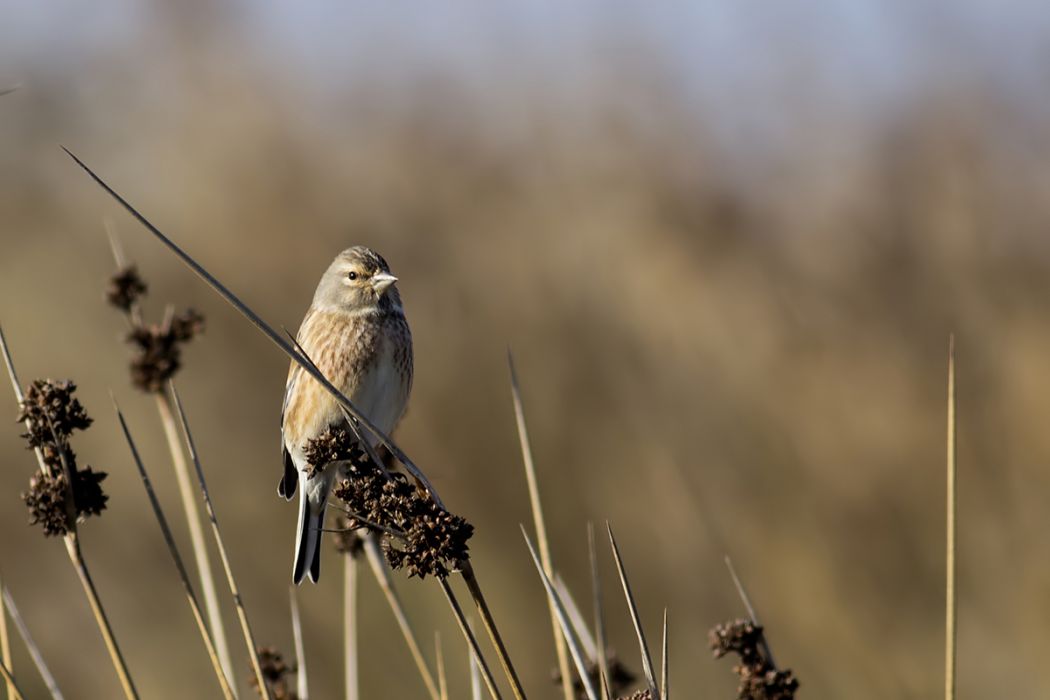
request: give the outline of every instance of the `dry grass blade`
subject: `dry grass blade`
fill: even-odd
[[[408,619],[381,552],[376,536],[366,535],[363,540],[364,550],[376,580],[384,594],[393,613],[429,695],[434,700],[439,700],[440,693],[437,685],[424,658],[415,633]]]
[[[632,593],[616,540],[610,525],[607,522],[607,530],[620,580],[622,585],[638,640],[642,659],[643,669],[649,689],[654,700],[660,700],[660,693],[656,681],[653,668],[652,658],[641,623],[635,599]]]
[[[445,664],[442,647],[440,632],[435,631],[435,646],[436,662],[438,673],[439,689],[439,693],[441,700],[449,700],[448,685]]]
[[[13,668],[11,649],[8,631],[7,622],[6,604],[2,596],[0,596],[0,661],[10,669]],[[12,697],[14,692],[14,687],[10,682],[5,683],[8,698]],[[0,588],[2,588],[2,577],[0,577]]]
[[[359,678],[357,620],[358,575],[358,566],[356,558],[348,554],[343,556],[344,562],[344,630],[345,658],[344,669],[345,696],[347,700],[359,700]]]
[[[184,513],[188,527],[208,619],[208,624],[225,676],[233,681],[233,669],[220,608],[216,586],[197,503],[186,460],[180,444],[178,432],[169,397],[158,393],[155,398],[171,456]]]
[[[750,620],[756,627],[761,626],[759,619],[748,594],[740,578],[737,573],[729,554],[724,555],[724,561],[728,570],[735,588],[741,600],[744,605]],[[759,645],[770,666],[775,668],[776,664],[767,640],[763,634],[760,639]]]
[[[508,349],[507,355],[513,401],[520,444],[526,476],[527,484],[541,563],[548,579],[554,579],[553,565],[539,491],[520,389],[512,352]],[[552,602],[548,600],[551,623],[555,644],[558,666],[562,681],[562,689],[565,700],[574,700],[575,696],[566,647],[557,622],[557,615]]]
[[[521,530],[548,597],[554,606],[561,633],[564,637],[587,696],[591,700],[599,700],[588,669],[585,656],[574,634],[563,603],[554,586],[543,570],[542,564],[534,547],[523,525]]]
[[[611,691],[608,681],[608,663],[605,622],[602,601],[602,594],[597,553],[596,541],[593,524],[588,521],[588,541],[590,568],[591,569],[593,605],[595,618],[595,632],[597,647],[597,659],[602,695],[607,700],[611,700]]]
[[[669,700],[669,656],[668,633],[668,615],[667,610],[665,607],[663,618],[662,647],[661,680],[661,689],[663,700]]]
[[[138,695],[122,654],[114,636],[108,619],[83,556],[75,529],[64,536],[67,553],[80,581],[98,626],[108,653],[113,664],[125,696],[133,700],[137,700]],[[2,327],[0,327],[0,346],[17,401],[21,404],[24,397]],[[40,447],[33,448],[41,471],[46,475],[47,469]],[[31,429],[30,421],[26,418],[26,426]],[[73,483],[71,477],[66,484]],[[72,497],[69,501],[72,508]]]
[[[597,664],[597,645],[579,609],[571,592],[560,575],[556,575],[552,581],[552,585],[563,603],[567,616],[587,658]]]
[[[21,691],[17,684],[11,671],[7,664],[0,663],[0,675],[2,675],[6,684],[9,689],[9,697],[13,700],[24,700],[25,696]]]
[[[471,692],[471,700],[481,700],[482,694],[480,672],[478,664],[473,654],[468,654],[470,686]],[[467,620],[472,632],[474,628],[472,620]]]
[[[289,586],[289,595],[294,647],[296,659],[297,696],[299,700],[308,700],[309,695],[308,691],[307,672],[300,613],[295,586]]]
[[[194,272],[243,315],[266,336],[318,382],[352,415],[379,440],[414,477],[421,482],[438,505],[443,505],[436,491],[423,473],[393,441],[356,408],[353,403],[325,378],[323,374],[303,358],[296,350],[256,313],[140,213],[126,200],[97,175],[83,161],[62,145],[62,150],[134,218]]]
[[[440,577],[438,580],[449,604],[469,646],[472,654],[481,671],[482,677],[493,700],[500,700],[501,696],[491,672],[481,653],[479,645],[447,580]]]
[[[149,501],[162,532],[166,545],[174,563],[198,628],[224,696],[228,700],[235,697],[231,686],[232,680],[227,674],[221,664],[215,644],[205,623],[199,603],[190,583],[189,577],[171,531],[129,430],[124,416],[114,403],[120,425],[146,491]]]
[[[25,645],[53,700],[63,700],[63,696],[59,689],[53,676],[19,612],[14,600],[8,589],[5,586],[2,590],[2,597],[10,617]]]
[[[498,631],[472,566],[469,561],[460,562],[460,572],[467,586],[472,599],[481,616],[484,627],[495,647],[497,654],[506,676],[511,684],[512,690],[517,700],[525,700],[525,695],[521,683],[502,638]]]
[[[946,537],[946,611],[945,634],[945,700],[953,700],[955,696],[956,674],[956,621],[957,617],[956,586],[956,465],[957,449],[956,440],[956,405],[955,350],[954,335],[950,335],[949,341],[947,405],[947,454],[946,458],[947,472],[947,514]]]
[[[212,502],[210,498],[202,468],[181,402],[173,382],[169,382],[169,388],[179,420],[189,455],[193,461],[207,514],[224,569],[228,584],[235,603],[242,632],[259,688],[265,700],[271,700],[270,689],[260,665],[258,650],[243,601],[234,577]]]

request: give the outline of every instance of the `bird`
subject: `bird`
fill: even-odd
[[[318,369],[371,422],[387,436],[397,427],[406,410],[413,379],[412,338],[394,276],[385,259],[369,247],[355,246],[340,252],[323,274],[296,337],[300,348]],[[277,493],[290,502],[299,488],[299,508],[292,582],[299,585],[307,574],[315,584],[320,577],[320,544],[329,492],[341,466],[335,462],[314,469],[305,457],[306,444],[331,428],[346,425],[346,417],[336,399],[293,359],[288,375],[281,413],[283,475]],[[378,445],[378,439],[362,427],[359,434],[373,446]]]

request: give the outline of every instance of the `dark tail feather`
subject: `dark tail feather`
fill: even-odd
[[[298,473],[290,455],[285,449],[283,453],[284,469],[284,473],[278,485],[278,494],[286,500],[291,500],[294,496],[298,482]]]
[[[327,481],[322,481],[319,485],[316,481],[308,487],[308,479],[304,473],[300,473],[300,506],[293,574],[293,582],[299,585],[309,569],[310,580],[316,583],[319,579],[322,532],[327,502]]]

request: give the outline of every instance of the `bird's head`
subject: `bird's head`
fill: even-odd
[[[378,253],[364,246],[355,246],[340,253],[325,272],[315,294],[314,307],[319,308],[384,312],[401,308],[400,296],[395,286],[398,278],[391,274],[388,264]]]

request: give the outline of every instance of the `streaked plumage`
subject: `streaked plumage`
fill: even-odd
[[[411,336],[392,275],[384,259],[369,248],[354,247],[340,253],[323,276],[297,336],[298,342],[317,367],[370,420],[387,435],[393,431],[404,413],[411,388],[413,362]],[[282,448],[285,471],[278,492],[289,501],[300,486],[300,505],[293,581],[298,584],[307,572],[315,583],[319,576],[320,540],[328,494],[338,470],[330,464],[308,479],[306,472],[309,467],[303,451],[307,441],[317,437],[329,427],[346,421],[336,401],[321,385],[293,362],[289,372],[282,413]]]

